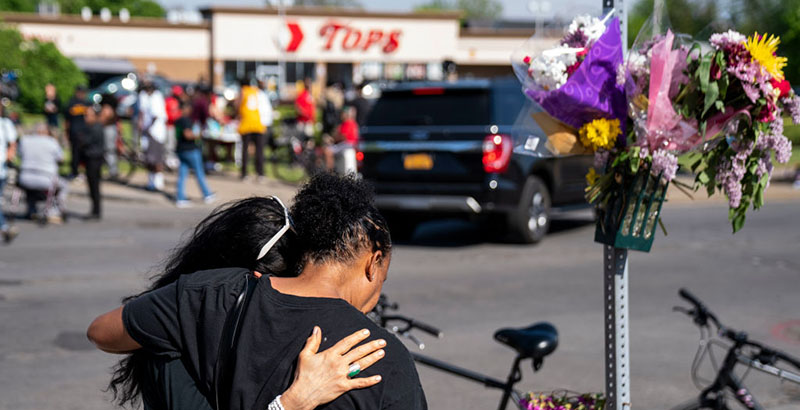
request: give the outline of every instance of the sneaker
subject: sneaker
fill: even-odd
[[[62,225],[63,223],[63,219],[60,215],[56,215],[55,214],[51,215],[48,215],[46,218],[48,224],[58,225]]]
[[[5,244],[10,244],[19,234],[18,230],[15,226],[11,226],[6,229],[2,231],[3,240]]]
[[[205,204],[210,204],[216,201],[217,198],[215,193],[213,193],[205,197],[204,198],[203,200]]]
[[[178,200],[175,202],[175,206],[178,208],[184,209],[185,208],[190,208],[192,205],[190,201],[186,200]]]

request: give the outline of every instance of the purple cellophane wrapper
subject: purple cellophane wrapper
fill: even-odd
[[[546,91],[527,88],[524,92],[541,106],[546,112],[555,118],[577,129],[594,119],[603,118],[619,119],[622,125],[627,114],[626,99],[623,86],[616,85],[617,68],[623,63],[623,54],[619,18],[613,18],[604,34],[592,46],[583,62],[563,86],[556,90]]]

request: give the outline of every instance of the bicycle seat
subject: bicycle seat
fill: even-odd
[[[511,328],[500,329],[494,334],[494,338],[499,342],[504,344],[516,350],[519,354],[525,358],[531,358],[540,360],[554,351],[558,344],[558,333],[556,328],[551,324],[547,322],[539,322],[528,327],[515,329]]]

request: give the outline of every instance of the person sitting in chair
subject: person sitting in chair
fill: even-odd
[[[68,182],[59,176],[58,169],[60,164],[64,157],[63,151],[55,138],[50,135],[48,127],[44,122],[36,125],[33,134],[24,136],[20,139],[18,154],[21,160],[18,186],[26,191],[26,197],[28,204],[28,216],[32,217],[37,214],[36,204],[38,200],[52,198],[54,201],[48,201],[49,209],[45,209],[43,214],[49,221],[59,223],[62,219],[62,210],[64,209],[68,192]]]

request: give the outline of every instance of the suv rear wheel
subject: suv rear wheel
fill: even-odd
[[[514,239],[523,243],[535,243],[541,241],[548,231],[550,224],[551,198],[547,187],[543,180],[536,176],[529,176],[527,179],[523,188],[521,200],[516,210],[509,215],[509,227]]]

